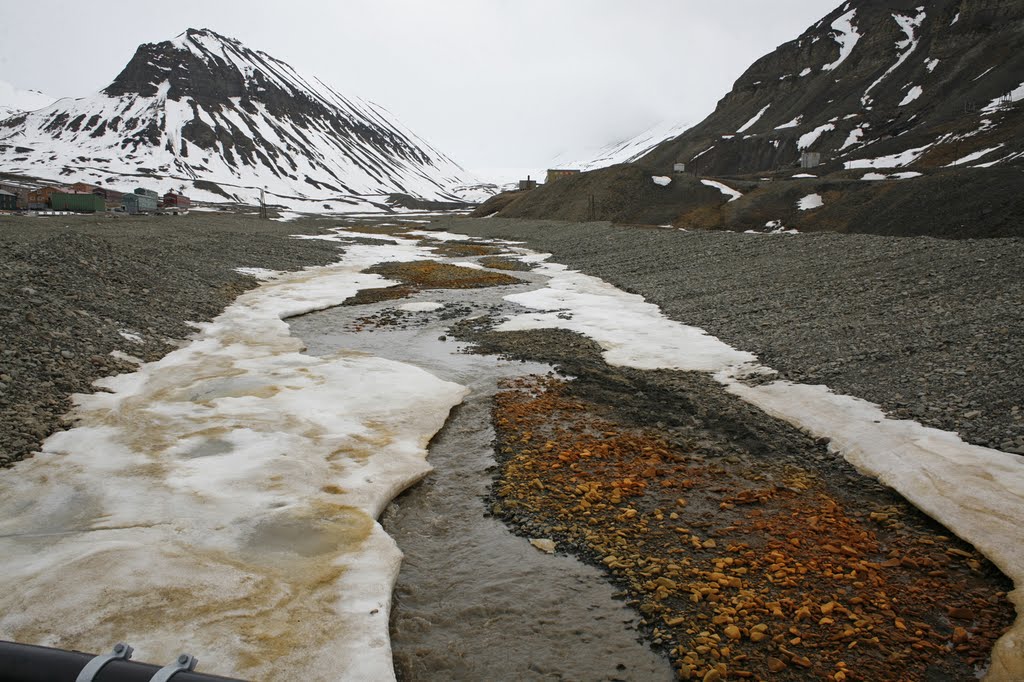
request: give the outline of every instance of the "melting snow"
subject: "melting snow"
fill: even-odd
[[[834,124],[830,123],[826,123],[801,136],[798,140],[797,144],[798,150],[803,150],[809,147],[825,132],[835,130]]]
[[[869,93],[881,82],[904,63],[915,50],[919,41],[916,35],[916,31],[921,25],[926,17],[925,7],[917,7],[918,14],[912,18],[898,14],[892,14],[893,18],[904,32],[905,38],[896,43],[897,50],[901,51],[896,60],[885,72],[864,91],[861,100],[862,104],[866,106],[871,100]]]
[[[715,148],[715,145],[712,145],[698,154],[691,158],[691,162]]]
[[[824,202],[820,194],[814,193],[806,196],[800,199],[797,204],[798,209],[802,211],[811,210],[823,206]]]
[[[991,112],[1000,109],[1008,103],[1014,103],[1024,99],[1024,83],[1021,84],[1005,95],[994,99],[982,109],[982,112]]]
[[[662,186],[666,186],[670,184],[672,180],[670,177],[664,176],[652,176],[652,181],[656,184]]]
[[[264,268],[252,267],[239,267],[234,270],[240,274],[248,275],[260,280],[270,280],[283,274],[279,271]]]
[[[744,132],[755,124],[771,106],[770,103],[763,108],[742,126],[736,130],[737,133],[742,133]]]
[[[779,126],[775,127],[775,130],[779,130],[787,128],[797,127],[803,119],[802,113],[795,118],[790,121]]]
[[[800,77],[804,77],[808,75],[813,71],[810,67],[805,67],[799,74]]]
[[[143,338],[136,332],[122,329],[118,332],[120,336],[129,341],[133,343],[139,344],[143,344]]]
[[[887,168],[900,167],[906,165],[915,161],[923,155],[932,145],[930,144],[923,147],[908,149],[898,153],[873,159],[858,159],[845,162],[843,166],[847,169],[870,168]]]
[[[360,271],[376,261],[430,258],[428,250],[406,244],[349,247],[340,264],[284,275],[242,295],[187,346],[135,371],[96,382],[105,392],[76,396],[78,427],[48,437],[41,453],[0,480],[0,629],[9,638],[102,651],[113,641],[128,640],[154,660],[172,660],[183,649],[199,655],[207,672],[256,679],[394,679],[387,631],[391,594],[402,554],[375,520],[388,500],[427,472],[426,445],[467,391],[413,366],[344,351],[323,358],[306,355],[282,318],[336,305],[360,289],[389,282]]]
[[[992,71],[995,67],[994,65],[984,71],[979,75],[973,79],[971,80],[975,81],[979,80]]]
[[[433,302],[410,302],[399,306],[400,310],[412,312],[430,312],[444,307],[443,303]]]
[[[900,102],[898,106],[904,106],[912,102],[920,97],[923,92],[923,88],[920,86],[913,86],[909,91],[902,101]]]
[[[929,73],[933,72],[941,60],[935,58],[925,61],[925,67]]]
[[[791,177],[793,178],[817,178],[818,176],[813,174],[801,173],[800,174],[796,174]]]
[[[730,197],[728,201],[731,202],[743,197],[742,193],[727,186],[722,183],[712,180],[702,179],[701,183],[707,186],[715,188],[719,190],[723,194]]]
[[[851,130],[843,145],[838,149],[841,151],[860,142],[864,134],[864,128],[859,126]]]
[[[831,25],[834,32],[833,37],[839,45],[840,51],[839,57],[834,63],[823,65],[822,71],[829,71],[833,70],[845,61],[852,52],[860,37],[853,22],[856,13],[855,9],[847,12],[835,20]]]
[[[990,153],[1002,148],[1005,145],[1001,143],[996,146],[976,151],[960,158],[945,166],[946,167],[952,167],[962,165],[982,158]]]

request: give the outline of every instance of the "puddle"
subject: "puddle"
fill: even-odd
[[[464,344],[439,340],[456,317],[471,317],[509,306],[501,298],[514,290],[505,287],[472,291],[428,291],[415,296],[413,303],[440,303],[444,306],[409,306],[395,319],[393,303],[340,307],[291,320],[293,334],[306,342],[309,355],[331,354],[343,347],[422,367],[442,379],[467,386],[471,392],[431,443],[429,461],[435,471],[389,506],[381,522],[404,554],[392,612],[392,647],[398,678],[405,680],[667,680],[674,679],[667,661],[639,641],[634,612],[625,607],[599,571],[565,555],[546,555],[485,514],[482,496],[487,492],[494,464],[490,418],[491,401],[500,379],[548,371],[549,367],[457,352]],[[384,326],[366,324],[369,319],[388,320]]]

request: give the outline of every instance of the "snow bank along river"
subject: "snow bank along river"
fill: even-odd
[[[135,372],[101,381],[102,392],[77,398],[78,427],[48,438],[41,454],[0,477],[0,636],[19,641],[100,651],[117,641],[130,641],[144,660],[167,661],[182,650],[199,655],[203,671],[263,679],[389,679],[392,675],[388,625],[391,589],[398,571],[401,553],[375,520],[390,499],[428,471],[425,446],[468,390],[417,367],[344,348],[321,356],[306,355],[282,318],[334,306],[362,288],[386,285],[384,278],[359,272],[377,261],[437,258],[413,241],[394,237],[384,246],[351,245],[338,265],[281,275],[242,296],[187,346]],[[597,280],[554,264],[541,264],[544,287],[507,296],[532,312],[512,316],[499,329],[567,328],[601,343],[609,363],[648,369],[663,367],[711,372],[728,389],[769,412],[831,440],[833,450],[892,487],[983,552],[1016,583],[1011,597],[1020,613],[1024,608],[1024,540],[1017,524],[1024,515],[1024,464],[1020,457],[965,444],[954,435],[886,419],[875,406],[821,388],[774,382],[751,387],[742,377],[767,371],[750,355],[663,316],[656,307]],[[995,647],[990,679],[1024,679],[1024,627],[1020,619]]]

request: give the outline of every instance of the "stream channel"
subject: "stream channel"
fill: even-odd
[[[435,470],[389,505],[381,521],[405,555],[395,589],[390,632],[397,677],[402,680],[674,680],[668,662],[639,640],[634,612],[626,607],[599,571],[568,556],[545,554],[509,531],[501,522],[486,516],[484,502],[494,464],[490,415],[491,400],[501,379],[550,371],[550,367],[461,352],[467,345],[443,339],[447,328],[457,319],[522,309],[502,299],[506,295],[539,286],[545,278],[528,273],[515,273],[535,284],[466,290],[430,290],[408,299],[354,306],[341,306],[291,319],[292,334],[302,339],[311,355],[323,355],[344,348],[418,366],[447,381],[460,383],[472,390],[429,445],[429,461]],[[401,310],[403,304],[431,301],[442,305],[434,310]]]

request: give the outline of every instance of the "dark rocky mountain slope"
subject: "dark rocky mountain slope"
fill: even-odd
[[[674,139],[662,143],[631,165],[595,170],[523,193],[499,196],[476,209],[476,215],[573,220],[602,220],[696,228],[766,231],[829,231],[953,237],[1024,236],[1024,34],[1024,0],[939,0],[925,3],[906,0],[848,0],[795,39],[756,61],[739,79],[710,116]],[[822,165],[806,169],[799,168],[803,152],[819,153]],[[685,173],[673,172],[677,163],[685,163]]]
[[[763,172],[797,165],[802,151],[820,152],[830,168],[907,167],[935,168],[958,162],[962,165],[1000,164],[1023,159],[1024,147],[1024,0],[849,0],[797,37],[751,65],[707,119],[673,140],[663,143],[640,160],[645,164],[668,168],[675,162],[691,163],[703,174],[722,175]]]

